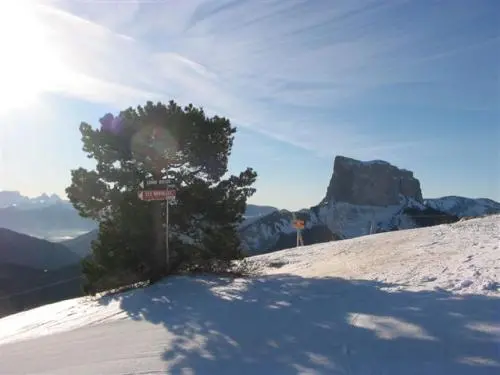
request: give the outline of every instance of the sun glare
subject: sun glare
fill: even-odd
[[[48,37],[49,25],[44,25],[40,10],[40,6],[35,0],[16,0],[0,2],[0,44],[2,52],[2,57],[0,61],[0,114],[35,104],[40,95],[51,87],[57,80],[58,68],[57,54],[52,47]]]

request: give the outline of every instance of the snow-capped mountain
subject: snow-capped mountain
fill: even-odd
[[[65,201],[55,194],[49,195],[45,193],[37,197],[33,198],[26,197],[16,191],[0,191],[0,228],[5,228],[20,233],[53,241],[68,238],[72,238],[88,231],[96,228],[97,224],[91,220],[83,218],[77,212],[69,201]]]
[[[44,193],[37,197],[31,198],[23,195],[17,191],[0,191],[0,208],[15,207],[21,209],[30,209],[44,207],[52,205],[58,203],[65,203],[69,204],[69,202],[62,200],[58,195],[54,194],[49,195]]]
[[[29,198],[21,195],[18,191],[0,191],[0,208],[3,208],[19,204],[23,202],[25,202],[30,199]]]
[[[434,219],[431,224],[451,222],[459,220],[450,215],[439,216],[443,213],[433,212],[417,201],[401,197],[400,204],[385,206],[354,205],[350,203],[330,201],[295,213],[283,210],[270,214],[244,227],[240,231],[245,250],[250,254],[263,253],[282,249],[294,246],[296,239],[296,229],[292,226],[293,214],[297,218],[305,221],[305,229],[301,232],[306,245],[310,244],[357,237],[370,234],[403,229],[409,229],[427,225],[418,224],[417,220],[426,215]]]
[[[244,216],[244,220],[240,227],[246,226],[255,221],[274,212],[278,211],[278,209],[274,207],[270,206],[264,206],[260,205],[248,204]]]
[[[240,231],[244,248],[250,254],[264,253],[294,246],[296,239],[296,230],[292,225],[293,215],[305,221],[305,228],[302,234],[306,245],[338,239],[346,239],[376,233],[456,222],[463,216],[480,216],[486,214],[500,213],[500,203],[485,199],[473,199],[457,197],[423,200],[420,184],[411,171],[398,168],[384,161],[361,161],[339,156],[335,160],[333,174],[325,196],[318,205],[294,213],[284,210],[274,212],[243,226]]]
[[[473,217],[499,213],[500,211],[500,203],[492,200],[483,198],[475,199],[457,196],[448,196],[440,198],[425,199],[423,203],[427,206],[437,210],[461,217]]]

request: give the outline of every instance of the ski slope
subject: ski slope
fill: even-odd
[[[231,279],[216,277],[173,277],[153,286],[99,299],[81,298],[56,303],[0,319],[0,374],[75,374],[203,374],[357,374],[361,375],[382,374],[500,374],[500,214],[441,226],[386,233],[255,256],[249,260],[260,267],[262,274],[251,279]]]

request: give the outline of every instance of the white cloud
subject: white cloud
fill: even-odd
[[[385,85],[426,81],[428,76],[415,74],[415,65],[446,51],[432,48],[421,54],[413,43],[425,44],[433,33],[412,22],[397,21],[404,29],[396,30],[390,18],[408,1],[349,0],[330,2],[295,0],[269,0],[265,1],[233,0],[134,1],[114,0],[75,1],[65,0],[24,0],[14,15],[10,6],[1,11],[10,22],[5,28],[14,41],[9,46],[12,52],[22,44],[26,52],[15,54],[10,66],[21,63],[8,89],[1,91],[3,99],[15,84],[17,77],[30,77],[19,93],[31,90],[34,96],[42,92],[60,92],[87,100],[108,103],[116,106],[133,105],[149,99],[175,99],[182,103],[190,102],[229,117],[236,123],[322,155],[330,153],[332,149],[369,148],[374,142],[383,147],[376,133],[359,135],[360,131],[355,124],[316,115],[318,110],[332,110],[361,94]],[[387,143],[387,149],[392,149],[403,142]],[[20,93],[12,102],[22,98]]]

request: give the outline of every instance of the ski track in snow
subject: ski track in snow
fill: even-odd
[[[259,277],[232,280],[218,277],[172,277],[151,287],[100,298],[80,298],[55,303],[0,319],[0,374],[117,374],[278,374],[500,374],[500,214],[448,225],[378,234],[348,240],[290,249],[248,258],[263,271]]]

